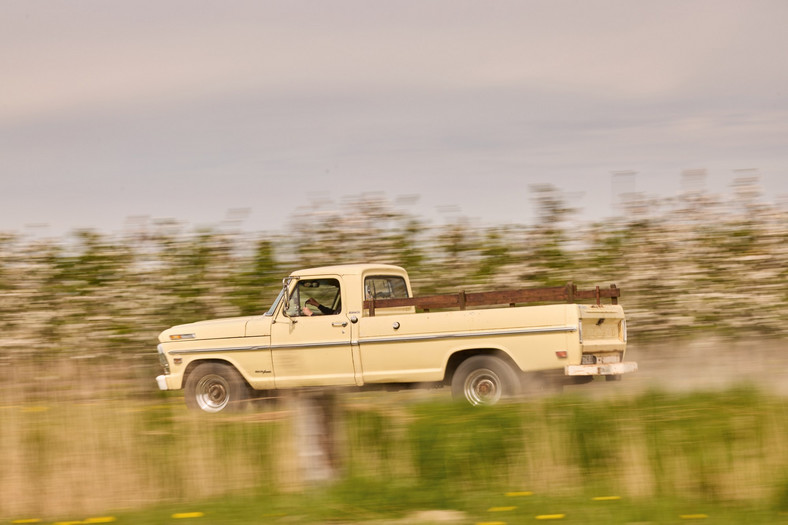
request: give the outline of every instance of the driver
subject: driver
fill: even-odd
[[[315,307],[319,310],[322,315],[333,315],[339,312],[320,304],[316,299],[311,297],[305,301],[305,305],[310,305]],[[302,314],[306,316],[310,316],[315,315],[313,311],[305,306],[302,310]]]

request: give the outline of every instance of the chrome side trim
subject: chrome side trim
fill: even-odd
[[[249,346],[247,347],[219,347],[198,349],[182,350],[173,350],[167,353],[171,355],[184,355],[204,353],[227,352],[245,352],[262,350],[266,350],[270,348],[269,346]]]
[[[299,343],[265,346],[258,346],[220,347],[183,350],[173,350],[167,353],[173,355],[184,355],[206,353],[235,352],[248,352],[253,351],[295,348],[308,348],[329,347],[387,343],[399,343],[413,341],[440,340],[492,336],[503,336],[529,334],[564,333],[574,332],[578,330],[577,326],[563,326],[559,327],[531,328],[524,329],[457,333],[435,335],[424,335],[378,338],[361,338],[357,340],[332,342],[304,343]]]
[[[273,349],[300,348],[330,347],[339,346],[346,346],[350,347],[352,343],[349,339],[344,341],[333,342],[313,343],[299,343],[276,345],[271,345],[270,348]]]
[[[262,351],[267,350],[294,348],[304,348],[327,347],[345,346],[350,347],[351,341],[347,341],[316,343],[297,343],[282,345],[259,346],[237,347],[219,347],[198,349],[182,350],[174,350],[169,352],[170,355],[184,355],[205,353],[240,352]]]
[[[435,335],[406,336],[402,337],[376,338],[361,338],[353,344],[384,343],[396,343],[412,341],[418,341],[448,339],[465,338],[491,336],[501,336],[531,334],[560,333],[565,333],[574,332],[578,330],[577,326],[563,326],[559,327],[531,328],[512,330],[503,330],[479,332],[453,333],[449,334]]]

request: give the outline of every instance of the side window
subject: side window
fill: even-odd
[[[406,283],[403,277],[396,276],[370,276],[365,278],[364,287],[365,285],[365,299],[381,299],[408,298],[408,292]]]
[[[290,309],[287,313],[292,316],[308,316],[335,315],[340,313],[342,308],[341,301],[340,285],[338,279],[301,279],[297,284],[290,297]]]

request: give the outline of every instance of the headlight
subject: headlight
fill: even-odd
[[[163,348],[160,343],[157,347],[159,359],[161,365],[164,370],[165,374],[170,374],[169,364],[165,355]]]

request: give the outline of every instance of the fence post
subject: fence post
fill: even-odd
[[[339,413],[339,403],[336,395],[330,392],[302,390],[292,394],[291,403],[298,470],[302,481],[309,483],[320,483],[334,480],[338,476],[341,465],[337,424]]]
[[[574,303],[575,301],[574,293],[575,287],[572,281],[569,281],[566,286],[566,289],[567,303]]]

